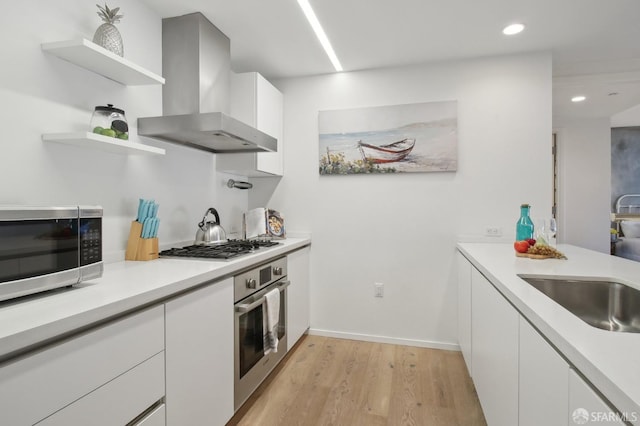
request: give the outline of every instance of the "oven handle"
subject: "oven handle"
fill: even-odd
[[[248,312],[259,306],[265,302],[265,298],[264,296],[249,304],[241,304],[235,306],[235,311],[241,313]],[[280,283],[276,286],[279,290],[283,290],[291,284],[291,282],[287,280]]]

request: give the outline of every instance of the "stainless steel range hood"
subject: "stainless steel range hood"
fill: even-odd
[[[166,80],[163,90],[163,116],[138,118],[138,134],[168,141],[216,153],[259,152],[277,151],[277,139],[227,115],[229,110],[230,72],[230,40],[199,12],[162,20],[162,60],[163,76]]]

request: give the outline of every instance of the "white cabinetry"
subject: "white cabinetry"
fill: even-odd
[[[520,316],[519,381],[519,426],[568,426],[568,413],[569,365],[556,351],[524,318]]]
[[[309,329],[310,321],[309,311],[310,305],[310,245],[301,249],[291,253],[287,257],[288,278],[292,284],[287,289],[287,311],[288,315],[287,322],[287,350],[290,350],[305,332]]]
[[[234,343],[233,328],[233,277],[223,281],[201,288],[166,303],[166,406],[167,424],[183,426],[196,425],[223,425],[233,416],[234,410],[233,401]]]
[[[0,370],[0,403],[1,423],[14,426],[32,425],[46,418],[45,424],[79,425],[84,424],[100,425],[127,424],[164,396],[164,311],[161,305],[88,331],[7,363]]]
[[[568,424],[572,425],[574,424],[623,426],[625,423],[620,420],[616,415],[616,411],[609,407],[605,401],[572,369],[569,369],[569,413]],[[628,413],[629,417],[638,417],[636,413]],[[633,418],[627,420],[634,420]]]
[[[277,152],[252,153],[216,155],[217,170],[243,176],[255,177],[278,176],[283,176],[283,95],[263,77],[256,72],[235,74],[231,72],[231,92],[230,115],[235,118],[257,128],[259,130],[277,139]]]
[[[470,350],[473,380],[488,426],[568,426],[576,424],[597,425],[623,425],[613,408],[578,374],[574,371],[572,366],[486,278],[462,255],[458,252],[458,295],[459,343],[465,359]],[[626,413],[630,421],[638,421],[637,413]],[[470,335],[467,331],[470,317]]]
[[[471,325],[471,274],[472,266],[468,260],[459,252],[457,252],[458,286],[458,339],[461,350],[470,375],[472,375],[472,354]]]
[[[58,426],[81,425],[103,426],[122,425],[129,423],[148,408],[161,399],[164,394],[165,381],[164,372],[164,353],[162,352],[113,380],[37,424],[39,426]]]
[[[141,419],[130,426],[162,426],[166,425],[166,407],[164,403],[153,410]]]
[[[472,355],[473,379],[487,423],[492,426],[513,426],[518,424],[518,346],[519,314],[489,282],[473,267],[471,280],[472,286],[472,334],[473,344]]]

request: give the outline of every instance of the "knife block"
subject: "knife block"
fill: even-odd
[[[142,223],[136,221],[132,221],[125,254],[125,260],[146,261],[156,259],[159,257],[159,251],[158,238],[141,238],[142,230]]]

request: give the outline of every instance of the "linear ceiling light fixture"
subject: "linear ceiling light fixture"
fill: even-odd
[[[343,71],[343,69],[331,45],[331,44],[324,31],[313,10],[310,5],[308,0],[298,0],[298,3],[302,9],[309,23],[313,29],[317,37],[337,72]]]

